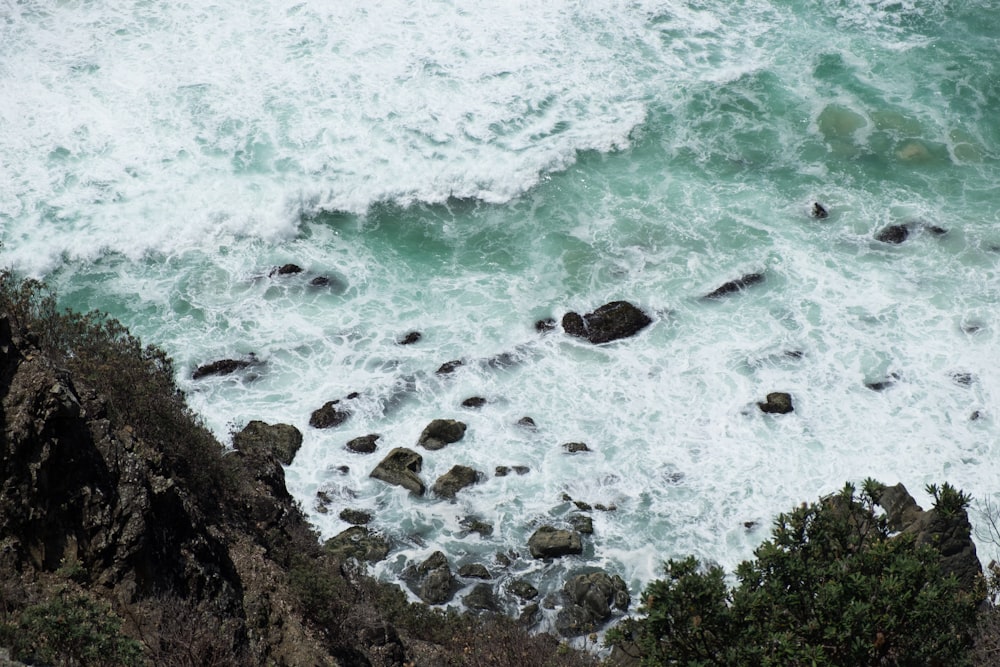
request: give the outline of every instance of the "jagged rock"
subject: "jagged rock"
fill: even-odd
[[[487,402],[486,398],[476,396],[468,398],[462,401],[461,406],[469,408],[479,408],[485,405]]]
[[[403,575],[404,579],[408,579],[413,590],[424,603],[434,605],[443,604],[451,600],[460,585],[454,577],[444,554],[437,550],[427,559],[415,568],[408,568]]]
[[[373,453],[377,447],[377,442],[380,437],[380,434],[370,434],[349,440],[346,444],[346,448],[351,451],[358,453]]]
[[[451,419],[435,419],[424,429],[418,439],[417,445],[432,451],[441,449],[447,445],[461,440],[464,436],[467,426],[464,422]]]
[[[899,244],[904,242],[909,237],[909,229],[907,225],[890,225],[879,230],[875,235],[875,239],[880,242],[891,244]]]
[[[484,583],[480,583],[473,587],[473,590],[467,595],[463,597],[463,601],[466,607],[471,610],[483,612],[499,612],[500,608],[491,585]]]
[[[563,448],[569,453],[589,452],[591,451],[588,446],[584,443],[580,442],[571,442],[563,444]]]
[[[299,274],[304,270],[299,266],[292,263],[287,263],[272,270],[269,274],[269,276],[280,275],[278,276]]]
[[[546,333],[555,329],[556,325],[556,320],[553,318],[545,318],[536,321],[534,324],[535,330],[540,333]]]
[[[592,312],[582,316],[574,312],[567,313],[562,320],[563,329],[567,334],[585,339],[594,344],[600,344],[632,336],[653,322],[641,309],[625,301],[616,301],[604,305]]]
[[[568,517],[567,522],[578,532],[587,535],[593,534],[594,530],[593,525],[593,519],[588,516],[580,514],[574,514]]]
[[[975,544],[971,539],[972,530],[967,511],[963,509],[950,515],[944,515],[936,509],[922,510],[901,483],[891,487],[885,487],[876,500],[886,511],[886,517],[890,528],[907,534],[914,534],[916,545],[928,545],[936,549],[941,555],[941,567],[944,574],[955,574],[965,590],[972,591],[982,577],[982,568],[977,555]]]
[[[384,481],[390,484],[401,486],[418,495],[423,495],[426,489],[425,485],[418,476],[422,466],[422,458],[420,454],[406,448],[394,448],[376,467],[370,474],[371,477]]]
[[[493,534],[494,528],[492,524],[480,520],[474,517],[465,517],[458,522],[470,533],[477,533],[484,537],[488,537]]]
[[[765,278],[763,273],[748,273],[737,279],[725,283],[702,298],[707,299],[716,299],[730,294],[739,292],[753,285],[763,282]]]
[[[400,345],[410,345],[415,343],[422,339],[422,335],[419,331],[411,331],[396,342]]]
[[[483,474],[469,467],[460,465],[455,465],[446,473],[437,479],[432,488],[432,492],[439,497],[450,498],[454,498],[459,491],[478,482]]]
[[[625,582],[617,575],[613,577],[602,571],[574,576],[565,583],[563,589],[567,603],[556,616],[556,629],[561,635],[569,637],[582,635],[593,631],[610,618],[612,614],[612,607],[623,611],[628,608],[629,596]]]
[[[443,364],[436,370],[436,374],[442,375],[451,374],[457,369],[465,364],[464,360],[452,360]]]
[[[329,553],[339,560],[354,558],[360,561],[377,562],[386,559],[390,550],[390,545],[386,539],[363,526],[353,526],[328,540],[324,546]]]
[[[528,545],[531,556],[537,559],[579,554],[583,552],[581,537],[578,532],[558,529],[551,526],[541,526],[529,539]]]
[[[539,593],[537,589],[528,582],[522,579],[518,579],[511,582],[509,586],[509,589],[512,594],[523,600],[531,600],[537,597]]]
[[[295,455],[301,446],[303,438],[302,433],[294,426],[287,424],[278,424],[270,425],[260,420],[252,420],[241,431],[233,436],[233,445],[235,449],[248,454],[270,453],[275,455],[280,462],[285,465],[291,465]]]
[[[204,364],[196,368],[192,375],[192,380],[198,380],[205,377],[231,374],[237,371],[254,365],[258,362],[252,357],[245,359],[223,359]]]
[[[369,523],[372,521],[373,517],[371,513],[361,510],[346,508],[339,513],[339,518],[347,523],[355,525],[364,525]]]
[[[827,218],[829,214],[826,208],[818,202],[814,202],[810,212],[813,217],[819,219],[823,219]]]
[[[465,578],[483,579],[488,580],[493,578],[489,571],[484,565],[476,563],[463,565],[459,569],[458,575]]]
[[[495,477],[504,477],[508,475],[511,469],[507,466],[497,466],[495,469]]]
[[[779,414],[784,414],[794,411],[791,395],[785,392],[772,392],[767,395],[765,402],[758,402],[758,406],[760,410],[766,413]]]
[[[341,425],[350,417],[351,412],[342,406],[340,399],[329,401],[311,414],[309,422],[310,426],[320,429],[330,428]]]
[[[935,236],[942,236],[947,234],[948,230],[937,225],[933,224],[924,224],[924,229],[931,234]]]
[[[536,430],[537,428],[536,422],[529,416],[525,416],[520,419],[516,422],[516,425],[529,430]]]

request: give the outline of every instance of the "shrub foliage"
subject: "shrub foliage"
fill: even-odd
[[[735,587],[728,587],[724,571],[718,566],[702,567],[694,557],[666,562],[666,578],[652,583],[646,590],[640,618],[628,621],[609,634],[611,643],[640,654],[644,665],[727,666],[789,666],[966,665],[980,594],[962,590],[954,576],[943,576],[939,567],[940,553],[930,546],[917,546],[910,534],[891,534],[885,518],[877,512],[876,500],[882,485],[868,479],[859,495],[850,483],[838,494],[777,517],[771,538],[755,550],[755,558],[737,566]],[[962,510],[970,498],[948,486],[948,492],[934,495],[952,511]]]

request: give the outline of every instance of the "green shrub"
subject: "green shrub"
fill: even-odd
[[[121,619],[111,612],[110,607],[82,594],[60,592],[52,598],[25,608],[16,623],[9,624],[6,633],[12,641],[16,659],[47,664],[79,665],[83,667],[102,667],[144,665],[140,644],[121,633]]]
[[[939,566],[940,554],[930,546],[916,546],[910,534],[891,535],[884,518],[875,511],[879,484],[868,480],[859,496],[849,483],[839,494],[778,516],[771,538],[755,551],[755,559],[741,563],[736,570],[737,586],[728,587],[721,567],[701,567],[694,558],[666,562],[666,579],[655,581],[646,589],[640,618],[627,621],[608,634],[610,643],[637,648],[645,665],[810,666],[940,665],[957,666],[970,664],[968,655],[981,595],[961,589],[954,576],[943,577]],[[949,486],[947,501],[957,510],[967,504],[968,497]]]

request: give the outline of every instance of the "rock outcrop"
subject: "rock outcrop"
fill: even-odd
[[[423,495],[426,490],[426,486],[417,474],[421,471],[423,459],[421,455],[406,448],[395,448],[382,460],[369,475],[374,478],[379,479],[390,484],[401,486],[418,495]]]
[[[563,329],[567,334],[587,340],[596,345],[633,336],[653,322],[643,311],[627,301],[616,301],[601,306],[591,313],[583,315],[573,312],[566,313],[562,320]]]
[[[233,436],[233,445],[235,449],[248,454],[262,455],[273,454],[283,465],[290,465],[302,444],[303,438],[302,433],[294,426],[287,424],[277,424],[271,425],[259,420],[255,420],[250,422],[238,433]]]
[[[567,555],[574,555],[583,553],[581,535],[574,531],[564,530],[549,526],[541,526],[529,539],[528,545],[530,554],[537,559],[559,557]]]
[[[627,610],[629,603],[629,594],[624,580],[617,575],[613,577],[602,571],[572,576],[564,585],[563,589],[565,604],[556,616],[556,628],[561,635],[569,637],[582,635],[594,631],[612,617],[612,608],[623,611]]]
[[[426,426],[418,439],[417,445],[432,451],[441,449],[447,445],[461,440],[464,436],[467,428],[466,424],[460,421],[451,419],[435,419]]]
[[[468,466],[456,465],[438,479],[432,487],[432,492],[436,495],[443,498],[455,498],[457,492],[469,486],[476,484],[483,476],[483,474]]]
[[[764,281],[764,274],[760,273],[750,273],[744,275],[737,279],[725,283],[703,297],[705,299],[716,299],[745,290],[749,287]]]

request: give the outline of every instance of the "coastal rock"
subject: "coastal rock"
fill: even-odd
[[[522,579],[518,579],[511,582],[509,586],[510,592],[517,597],[525,601],[535,599],[539,595],[539,591],[532,585],[528,582]]]
[[[910,232],[908,225],[890,225],[879,230],[875,235],[875,239],[880,242],[890,244],[900,244],[907,240]]]
[[[340,399],[330,401],[312,413],[310,417],[309,423],[313,428],[324,429],[338,426],[345,422],[350,416],[351,412],[342,406]]]
[[[351,440],[346,443],[346,448],[351,451],[358,453],[373,453],[377,448],[377,441],[381,436],[378,434],[369,434],[364,436],[358,437]]]
[[[470,533],[477,533],[484,537],[488,537],[493,534],[494,528],[492,524],[481,520],[475,517],[465,517],[458,523]]]
[[[537,430],[537,425],[533,418],[529,416],[524,416],[517,421],[516,424],[518,426],[528,430]]]
[[[264,452],[272,454],[284,465],[290,465],[302,444],[303,438],[302,433],[294,426],[287,424],[278,424],[270,425],[263,421],[253,420],[246,425],[241,431],[233,436],[233,444],[234,448],[245,453],[260,453]]]
[[[486,398],[476,396],[468,398],[462,401],[461,405],[464,407],[477,409],[485,405],[487,402]]]
[[[396,342],[400,345],[409,345],[414,344],[421,340],[422,336],[421,332],[415,331],[410,331]]]
[[[563,329],[569,335],[585,339],[594,344],[600,344],[632,336],[653,322],[641,309],[626,301],[616,301],[604,305],[592,312],[582,316],[574,312],[567,313],[562,320]]]
[[[460,440],[464,437],[467,425],[461,421],[450,419],[435,419],[425,427],[418,439],[418,445],[428,450],[435,451]]]
[[[418,495],[424,495],[426,488],[418,475],[422,466],[422,458],[420,454],[406,448],[395,448],[382,460],[369,475],[374,478],[379,479],[390,484],[401,486]]]
[[[436,370],[436,374],[443,375],[451,374],[460,367],[465,365],[465,360],[452,360],[443,364]]]
[[[618,576],[613,577],[602,571],[574,576],[566,582],[563,589],[567,603],[557,615],[555,624],[558,632],[563,636],[571,637],[586,634],[597,629],[612,616],[612,607],[623,611],[628,608],[629,596],[624,580]]]
[[[547,333],[554,330],[556,327],[557,321],[553,318],[545,318],[535,321],[534,326],[535,330],[540,333]]]
[[[765,402],[758,402],[758,406],[760,410],[766,413],[777,414],[785,414],[794,411],[791,395],[785,392],[772,392],[766,395]]]
[[[411,588],[424,603],[432,605],[444,604],[451,600],[460,586],[451,571],[445,555],[441,551],[436,551],[427,559],[415,568],[409,567],[403,574],[403,578],[410,584]]]
[[[765,278],[763,273],[748,273],[737,279],[725,283],[716,289],[704,296],[703,299],[717,299],[727,295],[739,292],[753,285],[763,282]]]
[[[279,267],[272,269],[268,276],[280,275],[279,276],[299,274],[304,270],[299,266],[292,263],[287,263]]]
[[[364,525],[370,523],[373,517],[371,513],[362,510],[350,509],[344,509],[338,515],[340,519],[353,525]]]
[[[566,519],[573,528],[575,530],[583,535],[588,535],[593,534],[594,530],[593,525],[593,520],[591,517],[581,514],[573,514]]]
[[[458,573],[460,577],[487,580],[492,579],[492,576],[488,570],[484,565],[476,563],[461,566]]]
[[[240,359],[223,359],[204,364],[198,367],[192,374],[192,380],[198,380],[206,377],[215,376],[228,375],[240,370],[250,367],[258,363],[256,359],[251,355],[250,358]]]
[[[492,586],[485,583],[480,583],[475,586],[471,592],[462,598],[463,602],[468,609],[479,612],[489,612],[496,613],[500,611],[500,607],[498,603]]]
[[[454,498],[460,490],[477,483],[481,479],[483,474],[469,467],[460,465],[455,465],[446,473],[437,479],[432,488],[432,492],[439,497],[448,498]]]
[[[537,559],[549,558],[580,554],[583,552],[581,536],[578,532],[560,529],[550,526],[541,526],[529,539],[528,545],[530,554]]]
[[[334,557],[342,561],[352,558],[365,562],[377,562],[385,559],[388,555],[390,548],[389,541],[365,527],[356,525],[349,528],[325,542],[324,548]]]
[[[589,452],[591,451],[588,446],[584,443],[580,442],[568,442],[570,443],[565,443],[561,446],[569,453]]]
[[[812,217],[819,219],[823,219],[827,218],[829,214],[827,209],[823,205],[818,202],[814,202],[811,209],[810,213]]]

